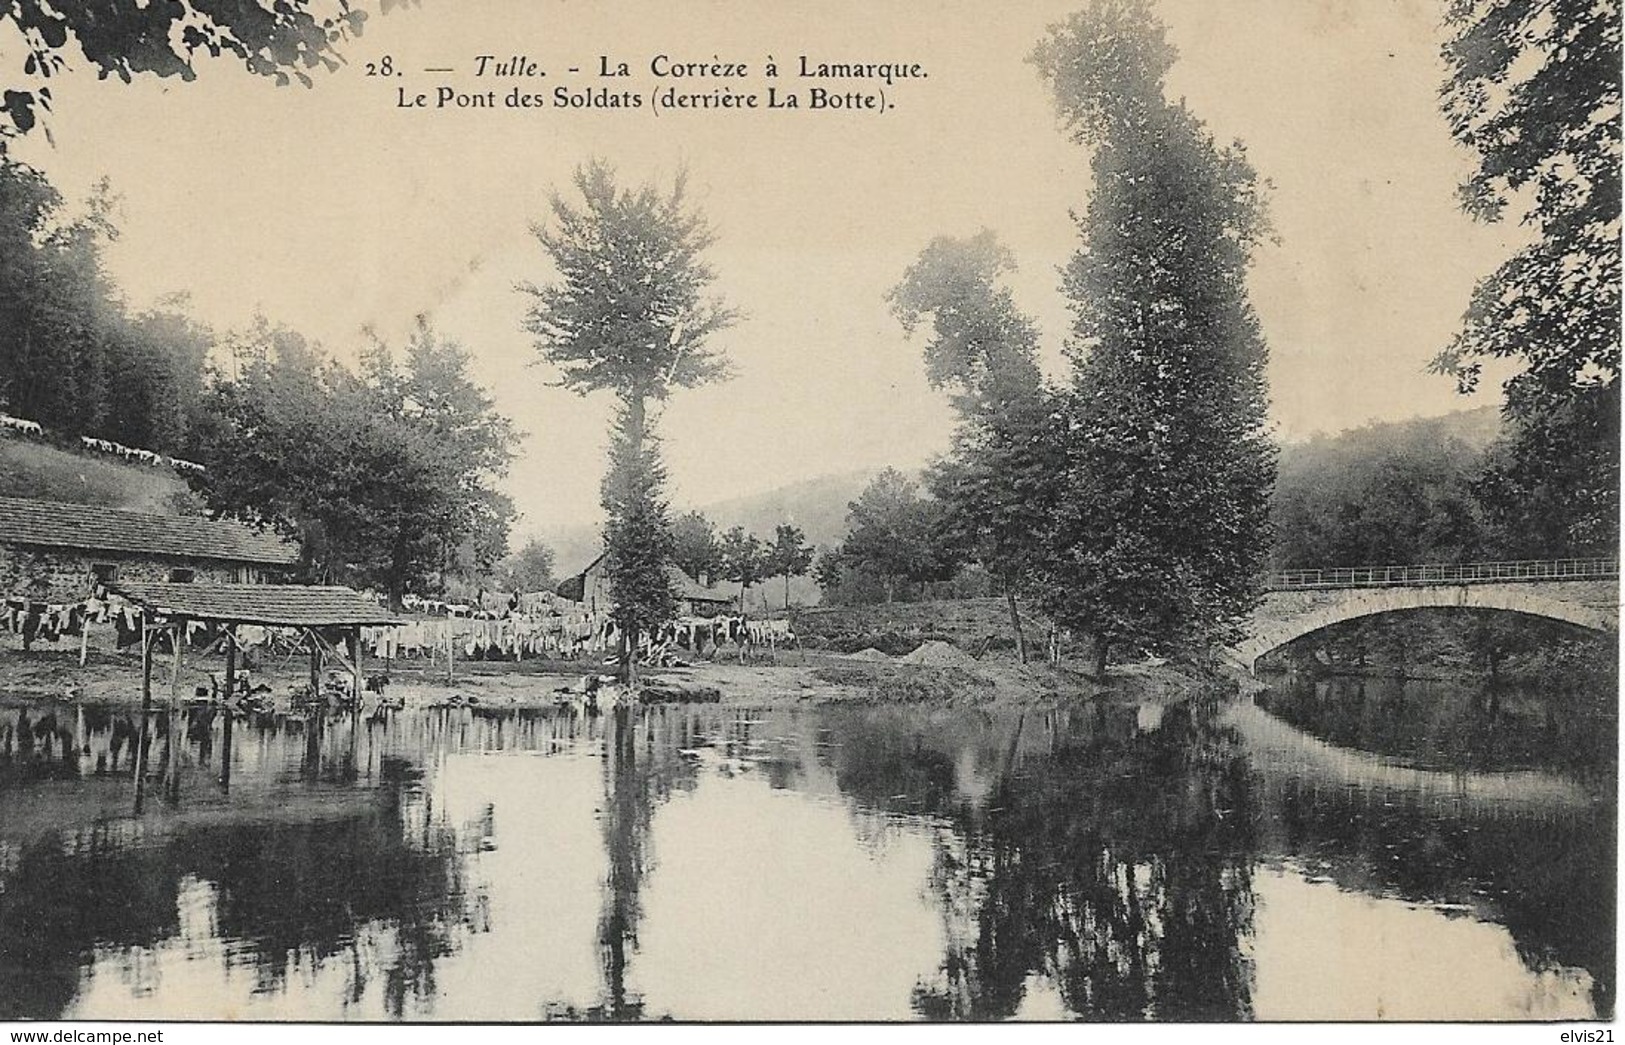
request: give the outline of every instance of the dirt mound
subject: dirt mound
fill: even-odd
[[[977,663],[975,658],[948,643],[934,640],[925,642],[912,652],[900,658],[898,663],[938,666],[972,666]]]
[[[844,655],[849,659],[867,661],[882,661],[889,662],[893,659],[884,652],[874,647],[869,647],[860,651]]]

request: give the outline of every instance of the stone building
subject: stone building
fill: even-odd
[[[55,604],[78,602],[93,594],[98,585],[121,581],[244,583],[267,583],[288,579],[298,562],[298,548],[279,537],[236,522],[151,514],[83,505],[0,497],[0,599]]]

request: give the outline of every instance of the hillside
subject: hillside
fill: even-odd
[[[100,505],[106,507],[166,514],[175,512],[192,497],[184,481],[166,468],[125,462],[117,458],[66,451],[44,443],[0,435],[0,495],[61,502]]]
[[[1499,407],[1490,405],[1432,417],[1415,418],[1396,422],[1376,422],[1332,435],[1318,435],[1306,440],[1288,443],[1282,446],[1279,464],[1283,474],[1312,461],[1346,459],[1366,456],[1395,447],[1430,442],[1437,444],[1458,442],[1474,453],[1482,452],[1499,434],[1501,424]]]

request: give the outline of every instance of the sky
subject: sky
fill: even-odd
[[[119,237],[106,254],[114,278],[137,308],[175,291],[189,294],[193,314],[222,331],[247,325],[257,313],[306,333],[339,357],[353,357],[369,328],[399,345],[420,314],[472,353],[474,375],[527,436],[503,486],[520,508],[519,536],[595,522],[611,403],[559,389],[523,327],[527,301],[515,284],[554,277],[532,230],[579,163],[603,157],[628,184],[688,174],[692,198],[715,228],[716,291],[745,317],[714,341],[734,367],[732,381],[677,394],[658,418],[676,505],[706,504],[825,474],[892,465],[916,468],[946,449],[953,419],[883,297],[932,237],[993,230],[1016,256],[1015,299],[1039,321],[1047,367],[1058,377],[1069,319],[1057,272],[1078,244],[1070,214],[1088,205],[1088,153],[1063,134],[1045,87],[1026,58],[1047,29],[1078,5],[1070,0],[760,3],[543,0],[421,0],[420,6],[372,18],[338,73],[316,76],[314,88],[278,87],[225,61],[199,61],[197,80],[98,81],[82,60],[52,83],[51,141],[36,132],[14,151],[75,200],[106,176],[119,196]],[[1466,399],[1424,366],[1455,332],[1473,284],[1522,242],[1517,226],[1478,226],[1458,211],[1453,193],[1474,159],[1451,141],[1439,108],[1439,4],[1425,0],[1164,0],[1158,8],[1181,55],[1168,84],[1222,141],[1241,139],[1265,179],[1277,241],[1260,250],[1249,286],[1271,351],[1272,417],[1282,440],[1495,402],[1492,391]],[[793,71],[801,54],[811,61],[919,63],[928,75],[887,87],[888,110],[714,112],[503,107],[506,92],[679,89],[806,92]],[[661,54],[678,61],[747,63],[746,81],[654,77],[650,62]],[[474,75],[479,54],[536,62],[546,77],[498,80]],[[467,94],[496,90],[495,109],[434,106],[439,86]],[[596,76],[602,56],[632,70],[624,80]],[[777,82],[760,75],[770,55],[787,71]],[[428,107],[401,107],[402,95],[429,94]],[[368,76],[388,56],[399,77]]]

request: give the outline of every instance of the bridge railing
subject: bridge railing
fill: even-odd
[[[1376,566],[1279,571],[1268,576],[1266,585],[1269,590],[1384,587],[1415,585],[1464,584],[1517,581],[1616,579],[1619,575],[1618,559],[1566,559],[1436,564]]]

